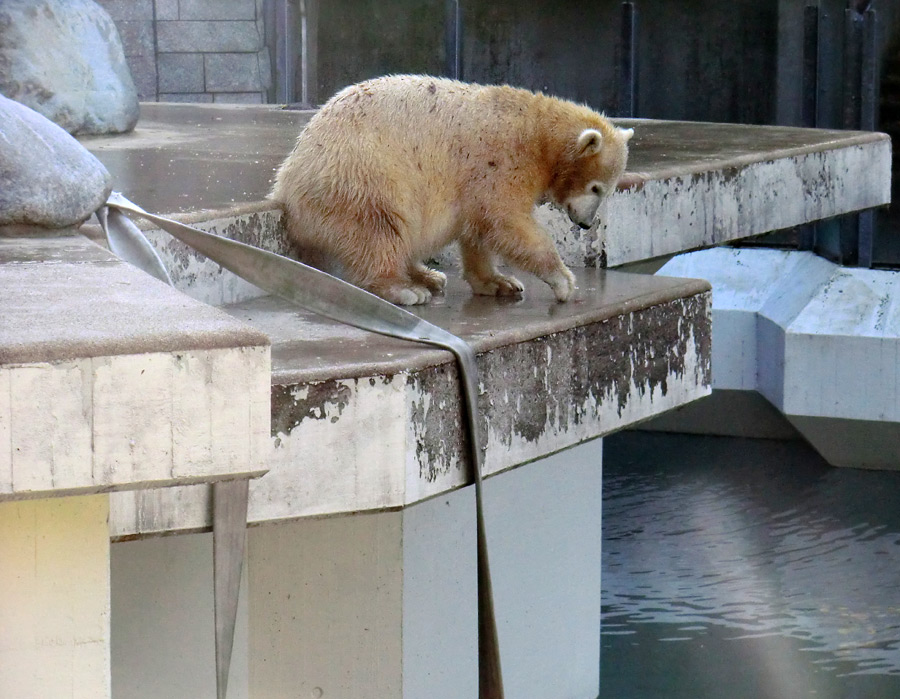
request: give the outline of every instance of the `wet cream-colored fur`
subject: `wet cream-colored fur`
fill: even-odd
[[[559,301],[570,299],[575,287],[573,274],[563,264],[551,239],[536,223],[531,212],[535,204],[548,200],[564,208],[575,223],[589,227],[602,198],[613,191],[626,166],[629,131],[618,129],[599,113],[568,101],[505,86],[483,86],[424,76],[389,76],[351,86],[336,94],[310,121],[277,174],[273,195],[285,208],[288,232],[303,248],[337,258],[348,280],[398,304],[425,303],[445,285],[446,277],[421,262],[455,240],[459,242],[464,276],[476,294],[510,295],[522,292],[521,282],[496,270],[498,258],[537,276],[550,285]]]

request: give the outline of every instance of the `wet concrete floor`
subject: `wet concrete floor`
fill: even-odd
[[[805,443],[627,432],[606,439],[604,445],[604,478],[601,697],[620,699],[752,699],[894,699],[900,692],[900,473],[830,468]]]

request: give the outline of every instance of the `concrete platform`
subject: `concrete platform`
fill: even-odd
[[[530,282],[523,301],[473,297],[462,281],[452,280],[446,296],[415,312],[469,341],[479,354],[482,414],[486,427],[485,473],[495,473],[626,427],[709,393],[709,297],[706,282],[667,279],[597,270],[579,270],[577,299],[564,305],[556,302],[550,290],[537,280]],[[272,340],[272,437],[274,454],[269,475],[251,485],[249,520],[253,523],[315,515],[400,508],[463,486],[468,482],[455,363],[449,353],[363,332],[309,314],[276,299],[261,297],[223,308],[235,317],[264,331]],[[208,493],[206,488],[180,488],[113,496],[111,536],[123,537],[210,527]]]
[[[900,379],[897,372],[900,355],[900,309],[895,301],[900,284],[900,272],[840,267],[811,253],[779,250],[721,248],[676,257],[659,270],[662,274],[706,277],[714,286],[713,335],[713,402],[719,419],[711,419],[709,407],[699,404],[674,412],[651,426],[665,430],[734,434],[736,428],[742,436],[783,437],[802,435],[831,465],[891,469],[900,469]],[[786,428],[770,415],[778,411]],[[720,418],[741,415],[743,419]]]
[[[217,310],[189,298],[115,258],[108,251],[73,233],[51,238],[0,238],[0,295],[13,301],[0,307],[0,500],[105,492],[115,490],[211,482],[218,479],[262,475],[269,457],[269,341],[267,336]]]
[[[635,129],[628,170],[617,192],[609,198],[593,229],[582,231],[557,210],[542,206],[535,214],[553,235],[567,263],[577,267],[608,267],[713,245],[889,203],[891,144],[886,134],[779,127],[644,120],[621,121]],[[286,111],[276,106],[209,105],[144,103],[139,126],[128,136],[86,137],[80,140],[115,174],[117,189],[149,211],[180,214],[188,221],[231,220],[233,225],[254,227],[254,216],[281,212],[266,201],[275,170],[292,147],[297,135],[314,111]]]

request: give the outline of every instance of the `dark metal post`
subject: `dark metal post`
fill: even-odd
[[[871,6],[862,16],[861,46],[860,99],[860,119],[859,128],[863,130],[875,130],[877,121],[878,99],[878,66],[876,12]]]
[[[801,102],[801,124],[805,127],[813,128],[818,125],[819,81],[819,51],[820,21],[818,4],[812,3],[804,8],[803,62],[802,69]],[[799,228],[799,249],[804,250],[814,250],[816,243],[816,224],[809,224]]]
[[[809,4],[804,9],[804,26],[803,51],[801,119],[802,126],[813,128],[818,124],[819,53],[819,8],[817,4]]]
[[[851,1],[845,15],[843,90],[843,127],[850,129],[874,130],[877,122],[877,54],[876,13],[869,2]],[[841,262],[867,267],[872,266],[875,231],[875,211],[869,210],[845,218],[842,222],[840,252]]]
[[[292,0],[275,0],[275,26],[276,30],[275,47],[275,98],[277,102],[285,104],[293,103],[296,99],[295,80],[295,61],[294,50],[296,38],[295,31],[296,9]]]
[[[637,10],[634,2],[623,2],[621,6],[621,21],[618,102],[618,117],[634,117],[636,113],[636,93],[637,81],[636,58],[636,46]]]
[[[862,26],[862,16],[854,10],[849,8],[845,10],[844,35],[843,76],[843,106],[842,119],[843,127],[849,129],[858,129],[860,120],[860,93]]]
[[[454,79],[462,79],[461,52],[461,44],[462,22],[460,0],[445,0],[445,71],[447,76]]]
[[[869,7],[862,16],[861,49],[860,100],[859,129],[875,131],[877,122],[878,95],[876,14],[874,8]],[[873,262],[875,229],[875,211],[870,209],[859,214],[858,249],[858,266],[871,268]]]

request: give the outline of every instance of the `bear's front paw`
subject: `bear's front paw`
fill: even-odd
[[[431,301],[432,295],[430,291],[422,286],[414,285],[408,286],[394,286],[387,289],[382,292],[375,292],[387,300],[395,304],[404,306],[409,305],[418,305],[425,304]]]
[[[563,268],[544,279],[553,290],[558,301],[563,302],[567,301],[573,294],[576,287],[575,278],[571,271],[567,268]]]
[[[519,295],[523,292],[524,287],[520,281],[514,277],[500,274],[497,274],[487,279],[479,279],[471,278],[467,279],[474,293],[478,295],[501,296],[515,296]]]

